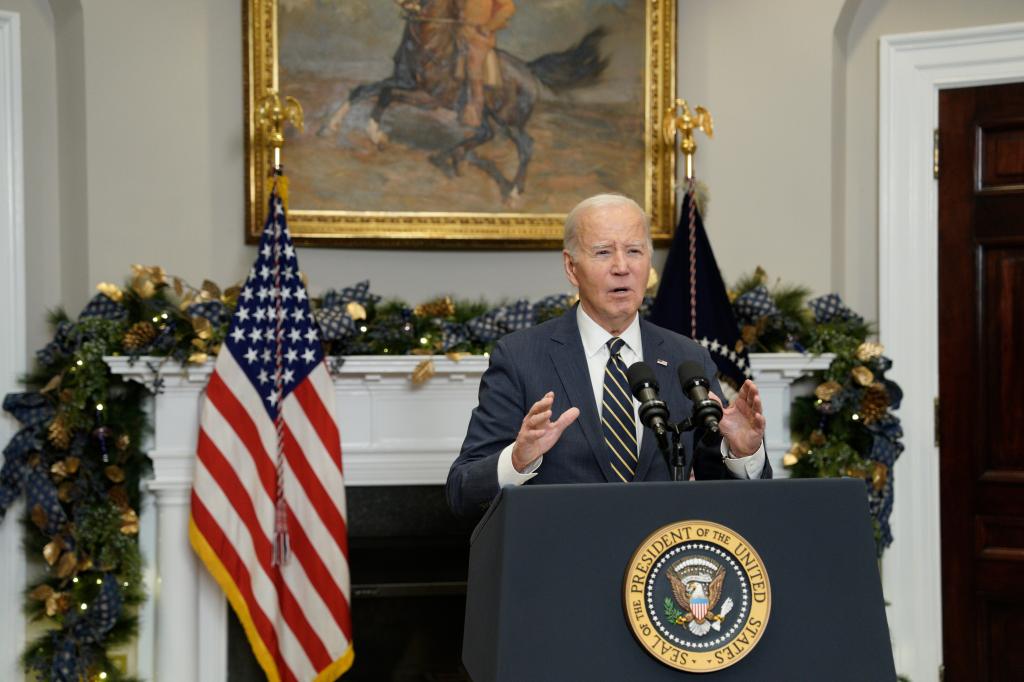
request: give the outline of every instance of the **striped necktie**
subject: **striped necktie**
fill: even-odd
[[[634,477],[638,460],[635,422],[633,404],[626,377],[626,366],[619,353],[625,343],[621,338],[613,337],[607,343],[610,355],[605,371],[601,413],[603,436],[608,449],[612,469],[623,482],[631,481]]]

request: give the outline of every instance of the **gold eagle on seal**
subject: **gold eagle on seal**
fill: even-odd
[[[698,557],[683,560],[674,565],[667,575],[675,601],[684,609],[685,613],[675,619],[675,625],[684,625],[694,634],[700,636],[706,635],[711,629],[719,631],[724,618],[731,610],[733,606],[731,598],[727,598],[717,614],[715,610],[721,597],[726,573],[726,569],[710,558]]]

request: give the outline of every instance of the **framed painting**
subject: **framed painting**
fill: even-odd
[[[289,227],[295,241],[305,244],[362,247],[548,248],[560,244],[563,216],[577,201],[599,192],[618,192],[633,197],[650,212],[655,243],[666,243],[674,223],[675,148],[661,136],[663,118],[675,97],[675,0],[245,0],[246,94],[247,242],[258,241],[269,193],[273,156],[255,119],[259,102],[271,91],[296,98],[304,108],[305,128],[287,127],[281,156],[289,181]]]

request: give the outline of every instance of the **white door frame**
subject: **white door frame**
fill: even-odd
[[[1024,23],[888,36],[880,41],[879,142],[879,326],[881,340],[894,363],[891,375],[904,389],[904,400],[897,414],[903,423],[906,449],[894,470],[895,502],[892,518],[894,542],[883,560],[883,578],[897,671],[917,681],[936,680],[942,660],[942,632],[939,491],[939,452],[934,443],[934,401],[938,394],[938,322],[937,183],[932,174],[933,134],[938,125],[938,91],[942,89],[1024,81]]]
[[[0,10],[0,317],[4,322],[0,327],[0,396],[19,389],[18,379],[25,371],[25,275],[22,116],[20,14]],[[0,679],[23,679],[19,658],[25,643],[25,620],[22,614],[22,592],[25,585],[25,558],[21,547],[20,504],[10,510],[0,528],[0,613],[4,614],[0,621]],[[0,450],[5,446],[18,427],[16,420],[5,414],[0,419]]]

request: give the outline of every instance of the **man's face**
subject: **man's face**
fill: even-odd
[[[642,303],[651,263],[651,255],[644,227],[643,216],[631,205],[613,205],[591,209],[582,215],[578,231],[578,252],[574,261],[567,251],[562,252],[567,278],[579,291],[581,304],[588,315],[604,329],[613,334],[621,333],[632,321]]]

